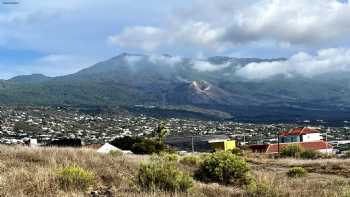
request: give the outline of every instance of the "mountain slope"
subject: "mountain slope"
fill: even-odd
[[[6,81],[0,81],[0,104],[57,105],[69,105],[73,106],[88,105],[111,106],[132,106],[136,105],[149,106],[157,106],[164,109],[168,106],[172,108],[177,107],[192,106],[197,109],[220,111],[230,114],[237,118],[265,119],[274,118],[288,119],[309,118],[339,118],[346,117],[350,111],[350,77],[346,74],[339,76],[321,76],[315,79],[299,77],[287,78],[278,76],[270,79],[261,81],[247,80],[236,74],[237,70],[252,62],[284,61],[284,59],[265,59],[247,58],[213,57],[206,59],[194,59],[182,58],[168,55],[152,56],[125,53],[72,74],[58,77],[48,77],[41,75],[19,76]]]

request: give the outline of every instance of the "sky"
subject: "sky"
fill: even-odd
[[[40,73],[50,76],[69,74],[98,62],[115,56],[123,52],[149,54],[170,54],[176,56],[199,58],[219,55],[237,57],[253,57],[268,58],[285,57],[289,59],[284,62],[250,64],[238,71],[238,74],[248,79],[262,79],[281,74],[287,76],[302,75],[311,77],[330,72],[350,71],[350,3],[345,0],[202,0],[149,0],[145,1],[135,0],[61,0],[53,1],[31,0],[17,0],[19,4],[0,4],[0,79],[7,79],[17,75]]]

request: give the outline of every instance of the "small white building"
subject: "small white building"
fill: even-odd
[[[108,143],[105,144],[98,149],[97,152],[100,153],[107,154],[111,152],[116,151],[122,152],[122,150]]]
[[[39,146],[38,143],[37,139],[27,138],[23,138],[22,140],[25,145],[31,147],[38,147]]]

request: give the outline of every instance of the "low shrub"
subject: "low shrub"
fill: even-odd
[[[319,153],[320,157],[320,158],[324,159],[328,159],[335,158],[338,156],[334,153]]]
[[[155,161],[159,161],[162,160],[162,161],[177,162],[179,160],[179,156],[177,154],[164,152],[160,152],[159,154],[154,154],[151,156],[151,160]]]
[[[181,159],[180,162],[181,164],[189,166],[193,166],[198,167],[201,163],[204,160],[198,156],[190,155],[191,156],[186,156]]]
[[[203,160],[212,154],[210,153],[201,153],[200,155],[199,153],[199,157],[202,161]]]
[[[282,196],[280,191],[273,185],[270,184],[266,181],[256,181],[254,180],[245,187],[245,196],[250,197],[275,197]]]
[[[302,177],[307,175],[307,171],[304,168],[300,167],[292,167],[294,168],[290,168],[287,173],[288,177],[293,177],[291,178],[298,177]]]
[[[316,159],[321,157],[322,156],[321,153],[318,152],[313,150],[305,150],[300,153],[300,158],[305,159]]]
[[[304,159],[308,159],[327,158],[331,158],[335,157],[334,154],[329,154],[323,153],[313,150],[304,150],[300,145],[296,144],[292,144],[285,147],[281,150],[280,156],[285,157],[294,157]]]
[[[166,161],[170,161],[171,162],[172,161],[177,162],[179,160],[179,156],[176,154],[167,153],[163,152],[164,153],[161,153],[163,157]]]
[[[81,168],[77,166],[69,166],[60,170],[57,174],[57,178],[61,188],[65,190],[84,190],[84,191],[95,182],[95,174],[92,172]]]
[[[300,156],[301,152],[303,152],[303,150],[301,146],[297,144],[290,144],[292,145],[288,145],[281,150],[280,155],[283,157],[296,157]]]
[[[246,184],[249,182],[247,174],[250,170],[245,160],[240,157],[233,154],[229,152],[215,152],[205,157],[199,168],[195,173],[197,178],[203,181],[208,181],[217,182],[225,184]]]
[[[193,181],[191,177],[181,171],[176,167],[176,163],[167,161],[152,161],[149,163],[145,163],[141,164],[138,173],[137,178],[137,182],[142,189],[153,191],[157,190],[170,191],[178,191],[185,192],[193,186]]]
[[[232,149],[231,153],[239,156],[243,156],[244,154],[243,150],[239,148],[236,148]]]

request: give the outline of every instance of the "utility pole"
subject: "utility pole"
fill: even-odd
[[[192,146],[192,153],[194,153],[194,136],[192,136],[191,138],[192,144],[191,142]]]
[[[278,137],[278,154],[280,154],[280,133],[279,132],[277,133]]]
[[[327,129],[325,139],[326,137],[325,141],[326,139],[326,143],[328,143],[328,133],[330,130],[329,126]],[[329,154],[328,147],[327,148],[327,154]]]

